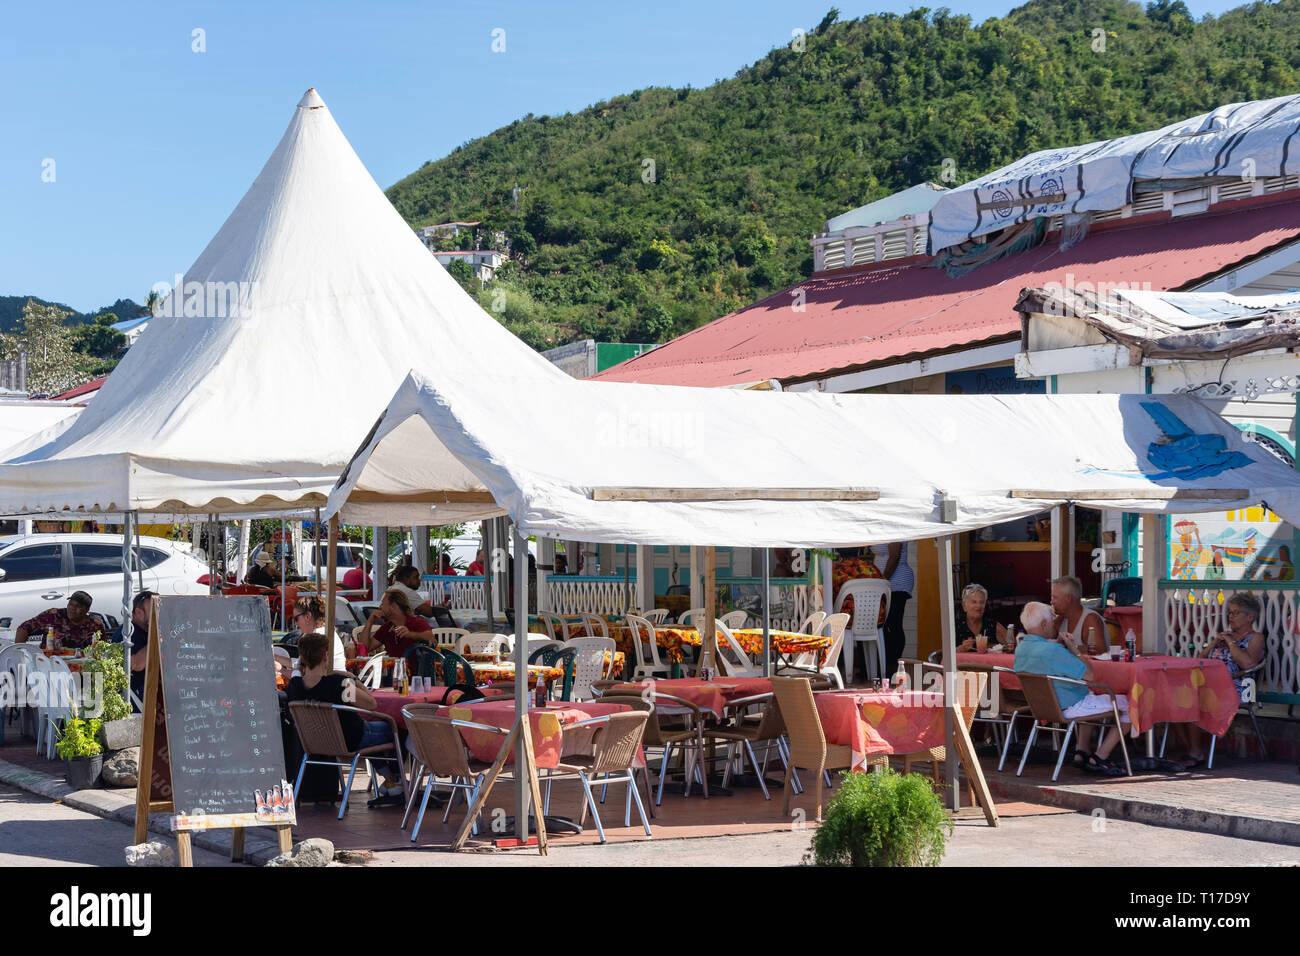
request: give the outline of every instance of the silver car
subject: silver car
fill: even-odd
[[[18,626],[45,610],[64,607],[74,591],[85,591],[92,597],[92,613],[116,619],[122,618],[123,576],[121,535],[104,534],[52,533],[0,538],[0,639],[12,640]],[[140,567],[133,566],[132,594],[139,589],[141,576],[144,587],[161,595],[209,593],[208,586],[198,581],[209,572],[206,564],[194,556],[184,543],[153,537],[140,538]]]

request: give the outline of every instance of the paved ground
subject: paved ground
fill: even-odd
[[[1048,813],[1044,815],[1007,817],[996,830],[977,820],[958,821],[944,861],[944,866],[1202,866],[1207,865],[1242,866],[1286,864],[1300,866],[1300,848],[1093,817],[1082,813]],[[553,847],[546,861],[534,851],[486,852],[453,855],[426,849],[377,851],[371,866],[618,866],[788,866],[800,864],[812,836],[807,830],[739,836],[629,842],[598,846]]]
[[[0,786],[0,867],[20,866],[124,866],[124,850],[133,840],[132,827],[4,786]],[[231,865],[227,858],[196,848],[194,854],[196,866]],[[174,841],[167,841],[175,849]],[[151,839],[162,839],[151,834]]]
[[[996,830],[976,820],[958,821],[943,865],[947,866],[1151,866],[1300,864],[1300,848],[1106,819],[1075,813],[1048,812],[1043,815],[1006,817]],[[806,829],[737,836],[623,842],[603,846],[554,846],[548,861],[529,851],[452,854],[427,848],[376,851],[372,866],[713,866],[787,866],[800,864],[812,836]],[[131,827],[0,785],[0,866],[117,866],[123,863],[123,849],[131,840]],[[220,855],[195,848],[195,863],[200,866],[229,866],[229,861]]]

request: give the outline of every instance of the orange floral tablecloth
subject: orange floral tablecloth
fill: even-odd
[[[943,696],[942,692],[908,691],[902,693],[884,692],[826,691],[814,693],[814,699],[828,744],[849,746],[853,753],[853,769],[859,769],[870,754],[907,754],[945,745]]]
[[[1223,735],[1230,725],[1240,702],[1225,663],[1219,660],[1146,655],[1133,662],[1090,660],[1095,681],[1129,698],[1132,732],[1135,736],[1163,722],[1191,722],[1214,735]],[[961,653],[957,655],[958,667],[1013,666],[1014,654],[989,652],[985,654]],[[999,690],[1020,690],[1020,681],[1012,675],[999,674]]]
[[[883,576],[873,561],[863,558],[845,558],[834,562],[832,573],[833,596],[837,601],[841,586],[849,580],[868,578],[879,579]],[[854,611],[854,599],[848,598],[841,610],[850,615],[851,622]],[[878,626],[883,626],[886,616],[882,608],[878,621]]]
[[[591,754],[591,742],[598,727],[565,731],[568,727],[583,720],[631,710],[627,704],[595,702],[552,702],[541,708],[530,707],[528,712],[536,765],[542,769],[555,769],[563,756]],[[513,701],[479,701],[440,707],[436,715],[508,729],[514,725],[516,711]],[[474,758],[485,761],[495,761],[504,738],[482,731],[462,728],[462,734]],[[644,754],[639,753],[634,765],[644,767]],[[513,764],[513,752],[506,761]]]
[[[630,693],[640,695],[652,684],[655,692],[681,698],[720,718],[728,701],[771,692],[772,688],[769,678],[746,678],[722,678],[707,682],[697,678],[677,678],[649,681],[631,682],[615,685],[608,690],[608,694]]]
[[[825,652],[830,648],[832,641],[829,636],[815,636],[802,633],[769,630],[772,648],[782,655],[791,656],[803,653],[818,652],[818,667],[824,663]],[[732,632],[743,649],[753,658],[761,660],[763,645],[763,633],[761,628],[732,630]]]

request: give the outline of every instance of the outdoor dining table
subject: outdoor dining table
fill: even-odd
[[[1240,703],[1239,696],[1223,660],[1162,656],[1143,656],[1132,662],[1090,659],[1095,681],[1128,698],[1133,736],[1153,730],[1156,724],[1167,722],[1190,722],[1218,737],[1227,732]],[[1014,667],[1014,654],[1003,652],[961,653],[956,654],[957,667],[967,669],[986,669],[992,666]],[[999,674],[999,690],[1021,690],[1020,680],[1011,674]],[[1149,737],[1148,750],[1154,741]]]
[[[699,678],[674,678],[649,681],[628,682],[611,686],[605,694],[634,694],[639,696],[652,687],[652,692],[678,697],[695,705],[716,718],[721,718],[728,702],[739,699],[772,692],[771,679],[757,677],[737,677],[705,681]]]
[[[914,690],[901,692],[887,691],[823,691],[813,693],[814,700],[827,743],[851,747],[853,770],[861,769],[869,755],[916,753],[945,745],[944,693]]]

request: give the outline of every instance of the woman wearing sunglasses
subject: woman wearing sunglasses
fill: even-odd
[[[314,634],[324,634],[325,612],[324,602],[319,596],[307,595],[298,598],[294,606],[294,622],[301,635]],[[337,634],[332,636],[332,670],[346,673],[346,656],[344,646]]]
[[[963,613],[959,615],[956,624],[957,651],[962,652],[976,651],[976,638],[982,635],[988,639],[989,646],[1005,642],[1005,628],[990,615],[986,614],[988,592],[982,585],[973,583],[963,589],[961,599]]]

